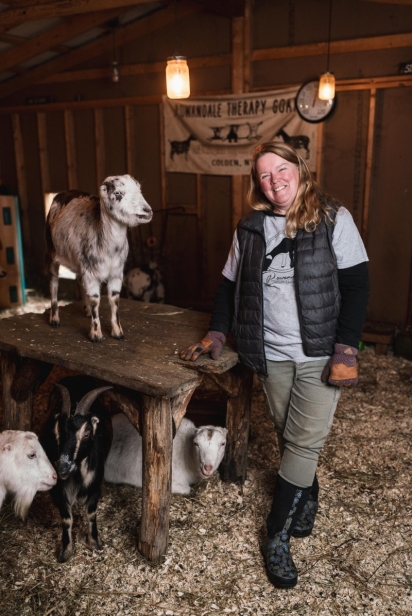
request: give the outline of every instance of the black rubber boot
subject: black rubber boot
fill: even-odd
[[[297,520],[296,524],[292,532],[292,536],[298,538],[303,538],[311,535],[314,525],[316,515],[318,508],[318,500],[319,486],[316,474],[314,480],[309,497],[301,514]]]
[[[266,561],[267,571],[269,579],[275,586],[283,588],[290,588],[296,585],[298,577],[298,573],[290,552],[290,535],[305,505],[312,487],[301,488],[291,484],[278,475],[276,479],[274,496],[271,511],[267,519],[267,536],[262,545],[262,550]]]

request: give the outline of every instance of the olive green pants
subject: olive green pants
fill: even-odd
[[[267,400],[269,413],[274,423],[278,438],[281,457],[279,473],[286,481],[300,487],[308,487],[312,485],[316,471],[319,455],[332,425],[334,415],[341,392],[340,388],[322,383],[321,378],[322,371],[328,360],[317,360],[300,363],[289,361],[267,361],[268,377],[260,377]]]

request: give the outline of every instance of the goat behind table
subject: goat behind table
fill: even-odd
[[[211,476],[216,470],[222,461],[225,451],[227,430],[221,427],[205,426],[198,428],[188,418],[183,418],[173,441],[172,468],[172,493],[185,494],[190,493],[190,487]],[[119,414],[112,417],[113,429],[113,443],[105,467],[105,480],[114,483],[123,483],[142,488],[142,438],[124,414]]]
[[[104,466],[112,441],[112,430],[110,414],[103,404],[96,399],[101,393],[111,387],[95,388],[96,384],[93,378],[82,376],[63,378],[51,392],[48,409],[50,414],[45,426],[42,442],[44,449],[56,468],[58,475],[57,483],[50,493],[60,513],[62,521],[62,544],[58,559],[60,563],[67,561],[73,553],[72,529],[73,523],[72,508],[77,499],[84,505],[89,523],[87,543],[93,549],[101,549],[102,545],[98,535],[96,512],[101,490],[104,472]]]
[[[58,276],[60,264],[66,266],[77,275],[81,283],[84,295],[86,314],[91,317],[91,327],[89,337],[92,342],[102,341],[102,334],[99,313],[101,283],[107,282],[107,291],[111,312],[111,335],[118,339],[124,338],[119,318],[119,298],[122,285],[123,271],[128,252],[127,228],[150,222],[153,212],[141,193],[140,184],[129,175],[107,177],[100,188],[100,198],[81,191],[73,190],[56,195],[53,201],[47,218],[46,231],[46,241],[47,245],[46,264],[50,279],[51,310],[50,315],[50,324],[57,327],[60,323],[58,305]]]
[[[35,433],[27,431],[7,430],[0,434],[0,510],[7,493],[14,494],[14,509],[16,514],[24,520],[27,516],[28,510],[37,491],[48,491],[56,484],[57,478],[55,470],[48,459]]]

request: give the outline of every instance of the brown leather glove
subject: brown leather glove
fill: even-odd
[[[226,339],[225,335],[223,333],[216,331],[209,331],[205,337],[199,343],[192,345],[186,349],[185,349],[180,352],[180,358],[182,359],[194,361],[202,354],[208,353],[210,352],[212,359],[216,360],[219,356]]]
[[[356,386],[358,383],[358,377],[356,356],[359,351],[354,347],[337,343],[334,347],[334,353],[325,367],[322,373],[321,378],[322,382],[327,382],[331,385],[349,387]]]

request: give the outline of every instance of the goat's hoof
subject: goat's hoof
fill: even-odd
[[[93,550],[101,550],[103,549],[103,545],[99,537],[98,539],[96,540],[90,537],[88,537],[87,542],[88,547]]]
[[[89,338],[93,343],[98,342],[102,342],[103,338],[102,336],[99,336],[95,334],[91,334],[90,336],[89,334]]]
[[[124,338],[124,336],[123,332],[122,332],[118,334],[112,333],[111,335],[114,339],[121,340],[125,339]]]
[[[60,321],[50,321],[50,325],[53,327],[59,327],[60,325]]]
[[[62,563],[66,562],[70,559],[73,554],[73,549],[66,548],[65,550],[61,550],[58,556],[58,562]]]

